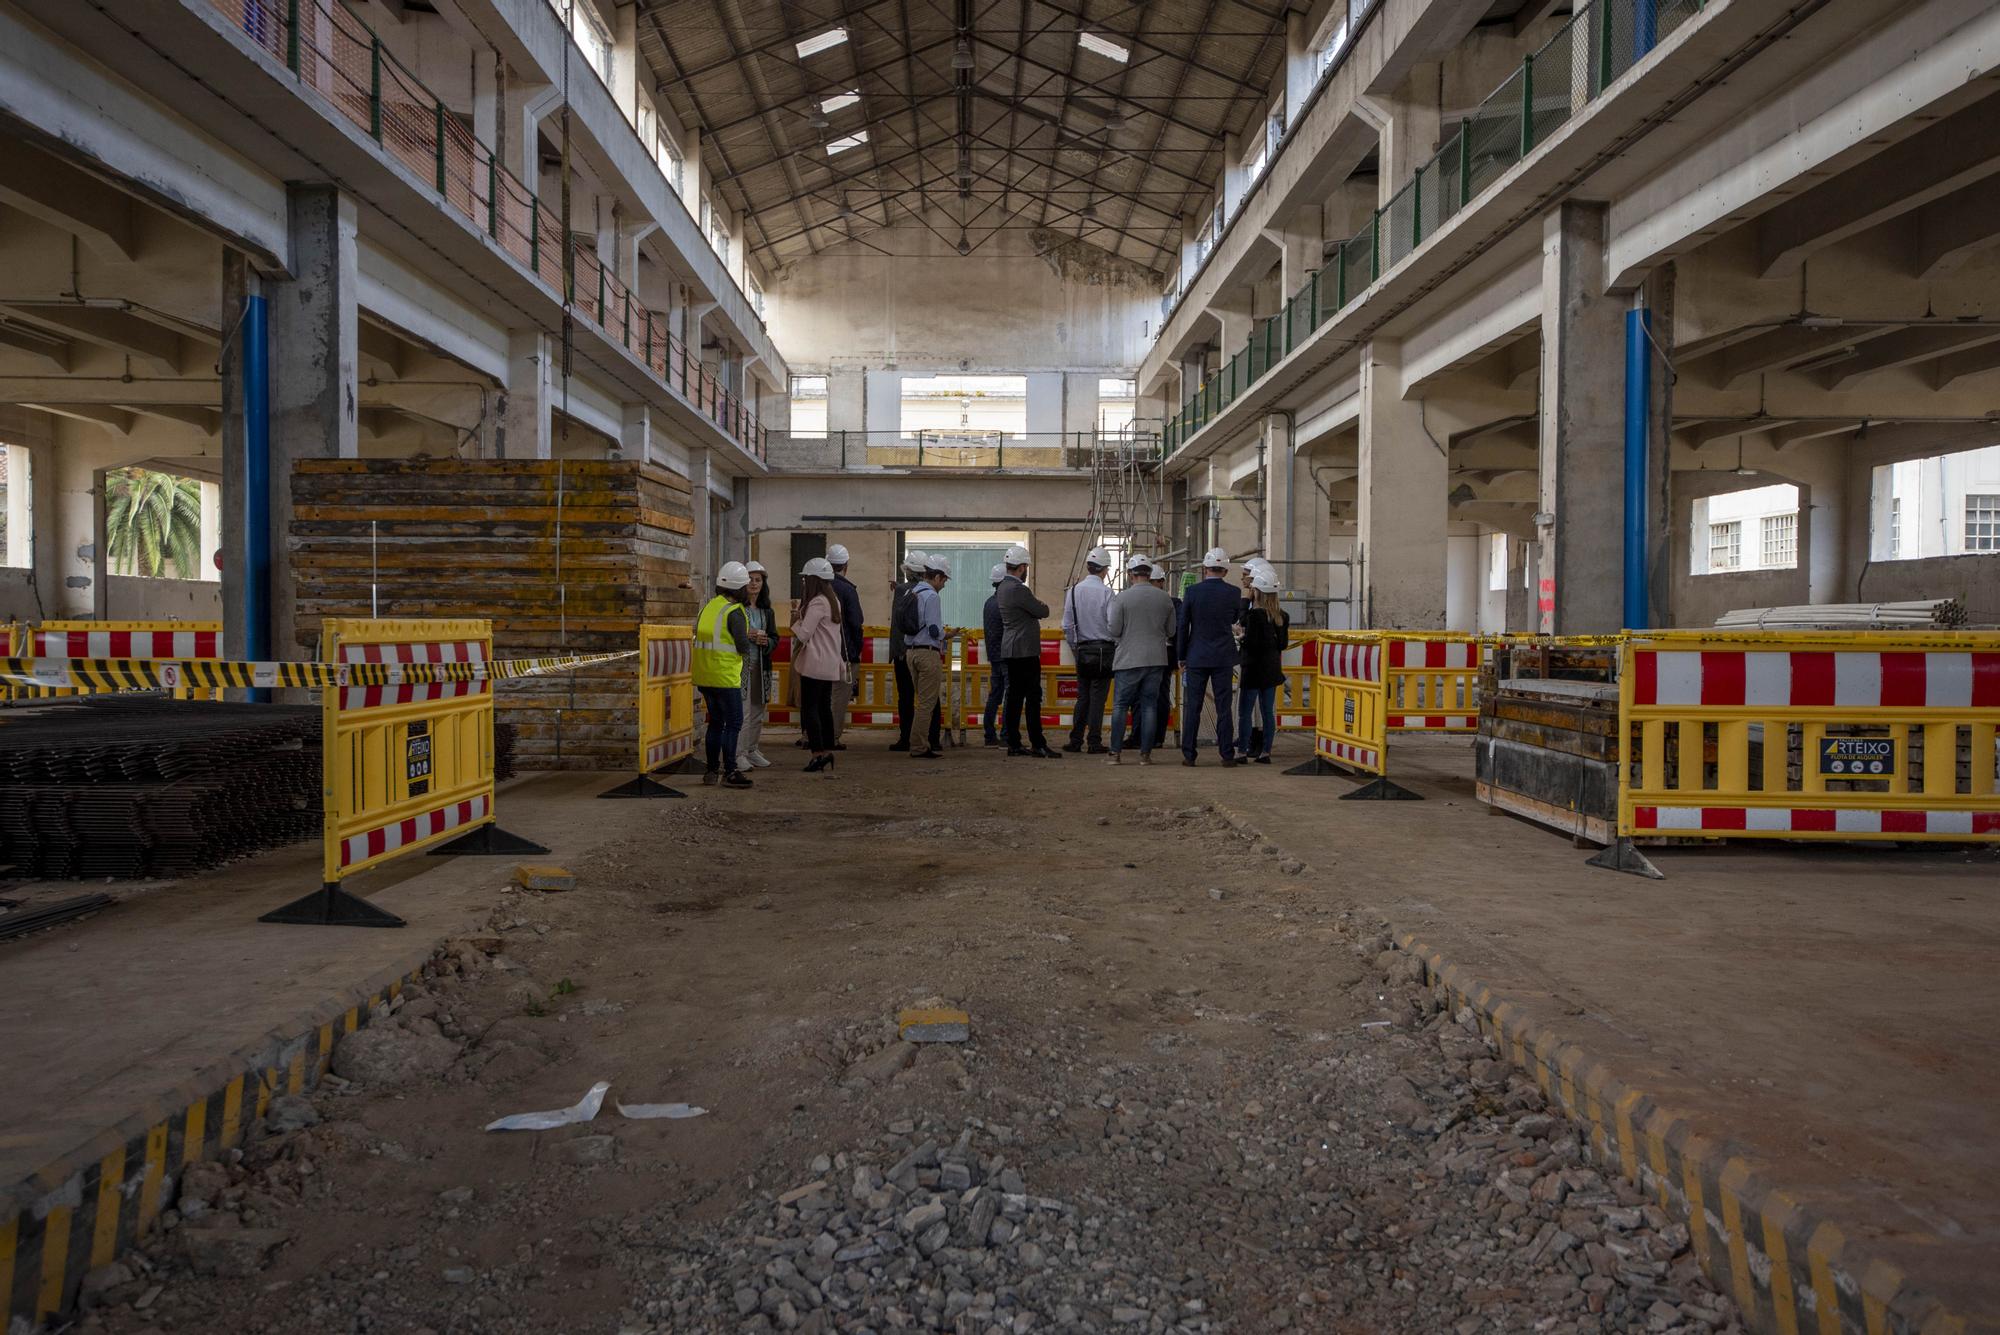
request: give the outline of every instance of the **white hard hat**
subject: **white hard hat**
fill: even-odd
[[[1260,556],[1252,556],[1247,558],[1241,563],[1244,568],[1253,572],[1274,569],[1266,559]]]
[[[1085,556],[1086,565],[1094,565],[1102,568],[1110,566],[1111,560],[1107,551],[1101,547],[1093,547]]]
[[[931,554],[926,557],[925,568],[928,572],[945,574],[949,578],[951,571],[949,559],[941,554]]]
[[[1007,549],[1004,555],[1004,561],[1007,566],[1016,566],[1029,564],[1030,558],[1030,552],[1026,547],[1019,544],[1014,544]]]
[[[1138,571],[1143,573],[1150,570],[1151,563],[1149,558],[1142,555],[1134,555],[1126,562],[1127,571]]]
[[[1258,570],[1253,574],[1251,587],[1256,591],[1263,593],[1275,593],[1279,591],[1279,579],[1274,572],[1267,570]]]
[[[1208,549],[1203,559],[1203,567],[1208,568],[1226,568],[1230,563],[1226,550],[1218,546]]]
[[[807,576],[814,576],[824,579],[832,580],[834,573],[832,565],[827,559],[821,557],[808,559],[800,573]]]
[[[1150,568],[1150,578],[1165,580],[1168,576],[1167,566],[1161,562],[1152,562]]]
[[[749,573],[744,564],[740,562],[731,561],[722,565],[716,577],[717,587],[727,590],[735,590],[745,588],[749,582]]]
[[[913,572],[922,572],[926,567],[926,554],[918,550],[912,549],[907,552],[903,565],[906,569]]]
[[[826,558],[831,565],[837,566],[849,564],[850,559],[849,550],[842,544],[832,544],[828,549]]]
[[[992,568],[990,578],[992,584],[996,585],[1004,579],[1006,572],[1006,568],[1004,564],[995,564]]]
[[[753,560],[747,563],[746,569],[748,573],[768,573],[767,568],[759,561]]]

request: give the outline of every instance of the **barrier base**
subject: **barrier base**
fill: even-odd
[[[1634,844],[1630,838],[1621,837],[1586,861],[1586,865],[1637,875],[1651,879],[1664,879],[1664,875]]]
[[[1413,801],[1424,800],[1422,795],[1394,783],[1384,776],[1378,776],[1353,791],[1340,795],[1340,800],[1380,800]]]
[[[1324,761],[1319,756],[1315,756],[1282,772],[1286,776],[1298,776],[1317,777],[1337,775],[1343,773],[1338,767]]]
[[[596,795],[601,799],[632,799],[685,798],[686,794],[644,775],[643,774]]]
[[[337,883],[327,882],[321,889],[260,917],[259,922],[300,925],[329,925],[389,928],[406,926],[405,920],[345,891]]]
[[[507,856],[523,854],[545,854],[551,851],[545,847],[501,829],[497,825],[488,823],[457,839],[431,850],[431,856],[465,855]]]

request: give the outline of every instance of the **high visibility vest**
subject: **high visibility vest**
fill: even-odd
[[[728,630],[728,614],[742,605],[718,594],[704,606],[697,620],[692,648],[692,676],[694,686],[741,689],[744,658],[737,652]]]

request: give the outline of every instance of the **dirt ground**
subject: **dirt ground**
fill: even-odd
[[[686,802],[576,802],[542,814],[578,887],[560,894],[494,891],[491,921],[438,958],[432,979],[336,1053],[335,1076],[308,1103],[282,1098],[234,1163],[192,1170],[154,1243],[89,1284],[83,1331],[175,1331],[1298,1330],[1348,1333],[1734,1329],[1732,1307],[1697,1275],[1685,1229],[1582,1162],[1575,1134],[1412,977],[1380,920],[1358,908],[1333,857],[1309,864],[1220,807],[1275,771],[1008,760],[977,748],[917,763],[862,734],[831,779],[764,770],[750,793],[684,786]],[[898,1010],[934,1000],[971,1013],[969,1043],[912,1045],[896,1038]],[[550,1132],[483,1132],[496,1116],[572,1105],[600,1080],[611,1092],[595,1121]],[[709,1110],[685,1120],[627,1120],[615,1104],[675,1101]]]

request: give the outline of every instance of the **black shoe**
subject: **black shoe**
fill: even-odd
[[[701,781],[704,786],[716,786],[720,780],[719,770],[711,768],[704,772]]]
[[[1260,727],[1256,727],[1251,730],[1250,746],[1246,749],[1253,755],[1261,752],[1264,744],[1264,730]]]
[[[1083,743],[1076,741],[1072,741],[1066,744],[1060,749],[1067,753],[1077,753],[1083,751]]]
[[[932,760],[942,758],[945,753],[940,749],[932,749],[924,751],[911,753],[909,758],[921,760]]]
[[[1186,767],[1196,767],[1197,761],[1195,757],[1183,755],[1182,764]]]
[[[1006,752],[1007,757],[1026,757],[1037,754],[1024,747],[1009,747]]]
[[[819,773],[829,765],[829,757],[823,756],[814,757],[804,768],[805,773]]]
[[[1088,754],[1095,755],[1109,754],[1110,748],[1100,743],[1089,745],[1087,749]]]
[[[983,745],[986,747],[998,747],[1002,745],[1002,741],[998,737],[990,736],[984,739]]]
[[[834,751],[844,751],[849,748],[844,743],[840,742],[836,742],[833,748]]]
[[[1254,763],[1267,765],[1272,763],[1272,757],[1268,754],[1265,754],[1254,757]]]
[[[748,789],[754,786],[751,780],[738,771],[731,771],[724,776],[720,786],[736,789]]]
[[[888,749],[892,752],[906,752],[910,750],[910,744],[906,741],[898,741],[889,745]]]
[[[1028,753],[1036,758],[1051,759],[1062,759],[1061,753],[1043,746],[1032,750]]]

